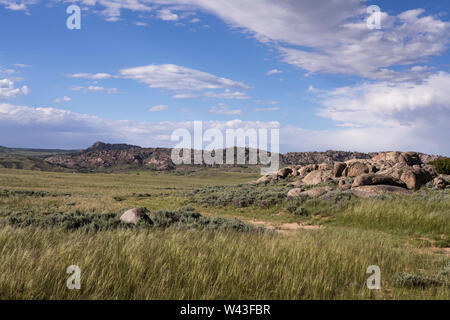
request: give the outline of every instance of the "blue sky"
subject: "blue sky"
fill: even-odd
[[[0,0],[0,144],[13,147],[84,148],[96,141],[133,143],[144,146],[174,146],[169,134],[178,128],[190,128],[193,121],[201,120],[210,128],[280,128],[281,151],[305,151],[333,149],[363,151],[410,150],[449,155],[450,83],[448,42],[450,31],[450,3],[439,1],[382,1],[344,0],[340,1],[284,0],[218,0],[82,0],[78,1]],[[68,30],[66,9],[71,3],[81,7],[81,30]],[[367,29],[367,6],[376,4],[381,8],[381,29]]]

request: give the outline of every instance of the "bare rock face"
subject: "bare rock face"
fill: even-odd
[[[411,191],[407,190],[407,189],[395,186],[387,185],[372,185],[370,186],[362,186],[354,188],[351,189],[351,191],[355,196],[363,198],[369,198],[373,196],[390,193],[395,194],[401,194],[406,195],[411,193]]]
[[[361,162],[354,162],[348,165],[348,171],[347,176],[350,177],[356,177],[360,175],[369,173],[369,169],[367,165]]]
[[[336,177],[342,177],[345,169],[347,166],[347,164],[343,162],[336,162],[334,163],[333,172],[333,176]]]
[[[142,220],[150,223],[153,224],[151,220],[147,215],[147,210],[144,208],[135,208],[127,211],[120,217],[120,220],[125,223],[132,224],[136,225],[138,221],[142,219]]]
[[[332,173],[331,170],[315,170],[317,171],[310,172],[307,176],[303,178],[303,182],[304,184],[315,185],[325,182],[330,181]]]
[[[357,177],[355,179],[352,185],[353,188],[362,186],[375,185],[389,185],[396,186],[404,188],[406,188],[406,184],[403,181],[399,180],[387,175],[375,174],[365,174]]]
[[[400,178],[406,185],[408,189],[413,190],[417,190],[424,185],[433,179],[433,178],[429,172],[423,169],[411,169],[409,170],[405,170],[402,174]]]

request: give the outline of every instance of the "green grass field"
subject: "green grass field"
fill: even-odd
[[[330,200],[310,199],[293,203],[287,202],[283,195],[288,186],[249,187],[246,183],[258,177],[255,173],[204,169],[185,175],[145,171],[114,174],[83,174],[0,169],[0,299],[450,299],[450,191],[422,190],[411,196],[382,197],[361,200],[337,194]],[[151,211],[161,210],[176,211],[188,207],[206,217],[224,217],[226,222],[236,218],[249,225],[262,225],[271,229],[266,232],[255,232],[205,229],[189,224],[182,228],[178,225],[153,227],[142,225],[126,228],[113,223],[102,229],[103,217],[119,217],[126,209],[144,207]],[[66,267],[77,264],[81,269],[81,290],[68,290]],[[377,264],[381,270],[381,290],[368,290],[366,268]],[[85,222],[85,228],[77,227]]]

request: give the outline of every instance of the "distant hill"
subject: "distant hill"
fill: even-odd
[[[185,166],[176,166],[172,161],[171,157],[172,149],[168,148],[142,148],[138,146],[123,144],[109,144],[101,142],[96,142],[90,147],[84,150],[67,154],[60,154],[54,155],[44,160],[51,164],[77,170],[104,171],[130,169],[141,169],[143,168],[164,171],[178,169]],[[292,164],[301,165],[326,162],[341,161],[357,158],[367,159],[372,156],[362,153],[335,151],[328,151],[326,152],[301,152],[284,154],[280,154],[280,162],[283,166]],[[247,165],[249,158],[251,149],[245,147],[245,158]],[[223,167],[230,167],[237,166],[236,159],[238,150],[235,146],[235,165],[223,165]],[[227,150],[223,150],[225,164]],[[192,166],[195,167],[206,167],[206,164]],[[191,149],[191,160],[194,156],[194,151]]]
[[[172,148],[143,148],[138,146],[125,144],[112,144],[97,142],[85,150],[55,150],[33,149],[21,149],[0,147],[0,167],[23,169],[30,169],[52,171],[56,170],[86,172],[112,172],[126,170],[140,170],[144,169],[162,171],[189,171],[208,166],[204,163],[200,165],[175,165],[171,160]],[[280,166],[318,164],[326,162],[331,163],[338,161],[343,162],[353,159],[369,159],[380,153],[366,153],[328,150],[324,152],[292,152],[280,155]],[[245,155],[246,165],[236,165],[236,159],[238,148],[235,147],[235,165],[219,165],[224,168],[232,168],[236,167],[245,168],[249,167],[255,169],[254,165],[248,164],[251,149],[245,147]],[[435,159],[437,156],[420,155],[425,160]],[[190,150],[192,160],[194,156],[194,151]],[[224,164],[226,159],[226,150],[224,150]]]
[[[33,170],[50,171],[64,171],[65,169],[57,165],[52,164],[44,160],[47,157],[57,154],[64,154],[73,152],[73,150],[45,149],[10,148],[0,146],[0,168],[23,169]]]
[[[20,148],[11,148],[0,146],[0,154],[18,155],[22,156],[37,157],[43,158],[58,154],[65,154],[75,152],[75,150],[71,150],[49,149],[42,149]]]
[[[138,146],[123,144],[109,144],[101,142],[97,142],[87,149],[67,154],[57,154],[46,158],[45,161],[50,164],[81,171],[106,171],[115,170],[138,169],[145,168],[163,171],[175,169],[175,167],[171,159],[171,149],[167,148],[142,148]]]

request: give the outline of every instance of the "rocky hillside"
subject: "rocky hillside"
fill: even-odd
[[[81,169],[90,170],[120,169],[129,169],[146,167],[146,168],[158,170],[170,170],[176,168],[171,160],[171,149],[165,148],[142,148],[137,146],[122,144],[109,144],[97,142],[89,148],[85,150],[69,154],[51,156],[45,159],[48,163],[61,166],[67,168],[81,170]]]
[[[325,152],[293,152],[281,155],[281,162],[285,165],[302,165],[326,163],[332,163],[337,161],[341,162],[346,161],[353,159],[370,159],[372,156],[366,153],[354,152],[334,151],[330,150]]]
[[[74,152],[67,154],[59,154],[53,155],[45,159],[47,163],[65,168],[81,171],[102,171],[132,169],[141,169],[143,168],[164,171],[177,169],[177,166],[172,162],[171,157],[172,149],[166,148],[143,148],[138,146],[123,144],[110,144],[98,142],[85,150]],[[344,162],[355,159],[360,159],[365,160],[374,159],[378,156],[383,158],[383,154],[392,154],[390,153],[373,153],[369,154],[356,152],[332,151],[324,152],[296,152],[284,154],[280,154],[280,163],[284,166],[292,165],[301,166],[325,163],[332,164],[336,162]],[[439,157],[416,153],[420,159],[422,163],[427,163]],[[250,149],[245,148],[245,158],[248,164]],[[236,160],[237,151],[235,147],[235,158]],[[225,163],[226,152],[224,152],[224,161]],[[393,159],[385,159],[382,161],[388,161]],[[193,151],[191,151],[191,156],[193,159]]]
[[[270,184],[282,179],[288,179],[294,188],[288,192],[288,196],[294,198],[301,196],[312,197],[321,197],[335,191],[351,193],[359,197],[370,197],[386,193],[408,194],[419,189],[424,186],[431,188],[442,189],[450,188],[450,177],[446,175],[439,175],[434,167],[428,163],[438,157],[414,152],[381,152],[371,154],[370,158],[351,159],[346,161],[326,161],[320,164],[292,165],[281,169],[276,173],[263,176],[253,183],[258,184]]]

